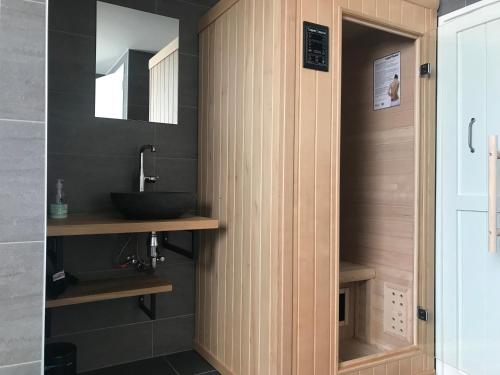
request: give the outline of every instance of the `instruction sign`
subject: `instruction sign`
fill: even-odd
[[[400,52],[397,52],[374,61],[374,110],[378,110],[401,105],[400,104],[400,84],[401,56]]]

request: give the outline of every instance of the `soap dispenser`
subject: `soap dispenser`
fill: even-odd
[[[55,203],[50,204],[50,217],[53,219],[63,219],[67,218],[68,212],[68,206],[64,200],[65,196],[64,195],[64,180],[59,178],[56,184],[56,198]]]

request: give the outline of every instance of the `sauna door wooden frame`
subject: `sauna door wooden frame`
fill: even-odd
[[[435,73],[427,77],[420,77],[418,70],[421,64],[428,62],[435,67],[435,54],[433,48],[435,41],[435,35],[423,35],[400,26],[396,27],[362,15],[347,9],[339,8],[338,21],[335,26],[337,38],[333,42],[337,47],[332,49],[333,58],[337,59],[338,68],[336,74],[338,83],[337,102],[337,108],[341,108],[342,36],[342,20],[353,22],[366,26],[403,36],[414,40],[416,63],[415,78],[416,82],[415,109],[415,161],[416,165],[415,188],[415,247],[414,316],[414,342],[411,346],[339,364],[339,374],[346,374],[356,369],[391,361],[403,356],[424,355],[427,366],[434,362],[434,353],[435,347],[434,334],[434,241],[435,223],[434,219],[435,193],[435,129],[434,109],[435,105]],[[336,224],[335,272],[336,288],[336,295],[338,295],[339,255],[338,229],[340,225]],[[425,322],[417,319],[416,306],[421,306],[429,312],[429,321]],[[333,303],[338,322],[338,298]],[[340,158],[340,144],[336,144],[337,158]],[[341,125],[340,109],[336,123]],[[337,211],[336,223],[342,219]],[[338,344],[338,330],[335,337]]]

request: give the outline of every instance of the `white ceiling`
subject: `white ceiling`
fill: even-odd
[[[98,1],[97,6],[96,41],[96,73],[101,74],[105,74],[122,55],[129,49],[152,52],[158,52],[173,40],[179,35],[179,20],[163,16],[114,5]]]

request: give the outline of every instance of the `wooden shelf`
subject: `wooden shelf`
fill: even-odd
[[[139,220],[129,220],[122,218],[88,215],[74,215],[62,220],[48,219],[47,234],[48,237],[59,236],[96,235],[101,234],[132,233],[137,233],[157,231],[175,231],[216,229],[220,226],[217,219],[202,217],[190,217],[168,220],[153,220],[149,221]]]
[[[52,308],[108,300],[161,293],[172,291],[172,285],[167,281],[157,276],[152,276],[132,277],[106,280],[86,281],[82,281],[75,285],[69,286],[65,292],[56,299],[48,299],[46,302],[46,308]]]
[[[352,263],[343,261],[340,261],[340,282],[341,284],[360,281],[364,281],[369,280],[375,278],[375,269],[357,264]]]

